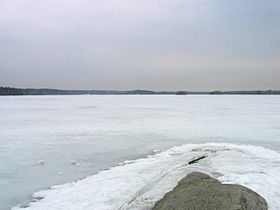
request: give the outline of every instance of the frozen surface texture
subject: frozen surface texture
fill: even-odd
[[[125,164],[132,160],[138,159],[165,150],[174,146],[193,143],[225,143],[259,145],[280,152],[280,96],[190,96],[142,96],[107,96],[85,95],[83,96],[22,96],[0,97],[0,210],[6,210],[18,204],[28,204],[34,192],[56,185],[69,182],[107,169],[120,163]],[[257,166],[249,161],[243,173],[234,175],[244,182],[256,179],[250,172]],[[231,168],[219,168],[219,170],[230,170],[235,171],[240,163],[232,159]],[[268,170],[276,170],[274,166],[280,163],[274,162]],[[223,166],[227,166],[225,159],[218,160]],[[267,180],[267,187],[271,177],[262,176]],[[224,180],[228,173],[224,171]],[[206,167],[215,167],[215,165],[210,165]],[[99,188],[104,188],[99,183]]]
[[[163,197],[165,193],[171,190],[177,183],[181,179],[187,174],[193,171],[199,171],[208,173],[215,177],[223,183],[234,183],[243,185],[257,192],[266,199],[271,210],[279,209],[280,182],[278,175],[280,172],[280,157],[279,153],[274,151],[255,146],[248,146],[224,144],[205,144],[201,145],[186,145],[172,148],[166,151],[144,158],[127,162],[123,165],[114,167],[73,183],[55,186],[48,190],[41,191],[34,194],[34,202],[30,203],[26,210],[86,210],[90,209],[107,210],[129,209],[134,210],[151,209],[154,205],[156,201]],[[202,155],[207,156],[207,158],[189,166],[188,161]],[[22,208],[18,207],[12,210],[19,210]]]

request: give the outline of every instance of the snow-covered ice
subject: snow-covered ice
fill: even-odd
[[[165,96],[145,96],[141,95],[129,96],[108,96],[86,95],[84,96],[22,96],[0,97],[0,210],[6,210],[18,204],[27,204],[32,200],[31,196],[34,192],[64,183],[70,183],[76,180],[96,173],[109,174],[106,169],[120,165],[119,170],[131,167],[143,157],[151,157],[145,160],[149,162],[159,155],[166,154],[164,151],[175,146],[196,143],[206,143],[210,142],[219,143],[245,144],[261,146],[280,152],[280,96],[211,96],[207,95]],[[248,176],[244,176],[243,172],[236,174],[229,171],[223,171],[223,181],[230,182],[229,174],[235,174],[235,179],[246,183],[246,179],[250,179],[251,172],[249,167],[246,172]],[[232,168],[234,173],[239,163],[233,161]],[[106,187],[99,184],[99,188],[107,195]],[[204,167],[214,171],[214,163]],[[151,179],[138,176],[144,182]],[[147,173],[153,170],[148,168],[153,163],[148,163]],[[39,164],[40,159],[45,161],[44,165]],[[79,166],[71,164],[71,160],[75,161]],[[252,159],[250,169],[255,167]],[[186,161],[192,157],[186,154]],[[278,167],[271,167],[271,172]],[[262,158],[257,162],[261,165]],[[265,153],[260,148],[259,153]],[[221,158],[225,153],[219,153]],[[202,163],[211,160],[207,158]],[[271,165],[280,165],[275,162]],[[151,176],[158,173],[154,171]],[[220,171],[227,168],[219,168]],[[137,183],[141,186],[141,181]]]
[[[37,192],[33,195],[36,202],[30,203],[26,210],[101,210],[126,210],[130,209],[137,210],[150,209],[154,204],[158,200],[167,192],[171,190],[181,178],[191,171],[200,171],[208,173],[217,178],[224,183],[237,183],[248,187],[256,191],[266,199],[269,205],[269,209],[273,210],[280,209],[280,181],[279,177],[280,171],[280,153],[260,147],[254,146],[223,144],[212,144],[188,145],[175,147],[163,152],[144,158],[138,159],[127,164],[117,166],[105,171],[103,171],[79,181],[62,185],[55,186],[48,190]],[[203,155],[208,157],[195,164],[189,165],[188,161]],[[12,210],[20,210],[20,207],[16,207]],[[38,197],[44,199],[36,200]]]

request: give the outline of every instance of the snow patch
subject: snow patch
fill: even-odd
[[[275,210],[279,209],[280,203],[279,199],[280,195],[280,181],[278,177],[280,170],[280,153],[257,146],[225,144],[208,143],[210,144],[190,144],[171,148],[171,149],[143,158],[132,161],[127,161],[122,164],[75,182],[54,186],[50,189],[37,192],[33,195],[34,199],[41,197],[24,208],[28,210],[86,210],[90,209],[103,210],[144,210],[151,209],[157,200],[163,197],[165,193],[171,190],[176,186],[177,182],[189,173],[193,171],[200,171],[211,175],[224,183],[233,183],[243,185],[257,192],[266,199],[271,210]],[[202,155],[207,157],[189,166],[188,162]],[[19,206],[12,208],[12,210],[18,210],[23,209]]]

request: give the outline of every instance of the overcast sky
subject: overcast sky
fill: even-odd
[[[0,86],[33,87],[43,87],[69,89],[142,89],[167,90],[205,90],[280,89],[280,0],[275,0],[0,0]]]

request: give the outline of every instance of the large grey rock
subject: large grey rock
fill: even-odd
[[[259,195],[253,191],[247,188],[240,185],[222,184],[217,180],[211,177],[206,174],[198,172],[193,172],[188,175],[178,183],[178,184],[172,191],[168,193],[159,201],[155,205],[154,210],[267,210],[267,204],[264,198]]]

